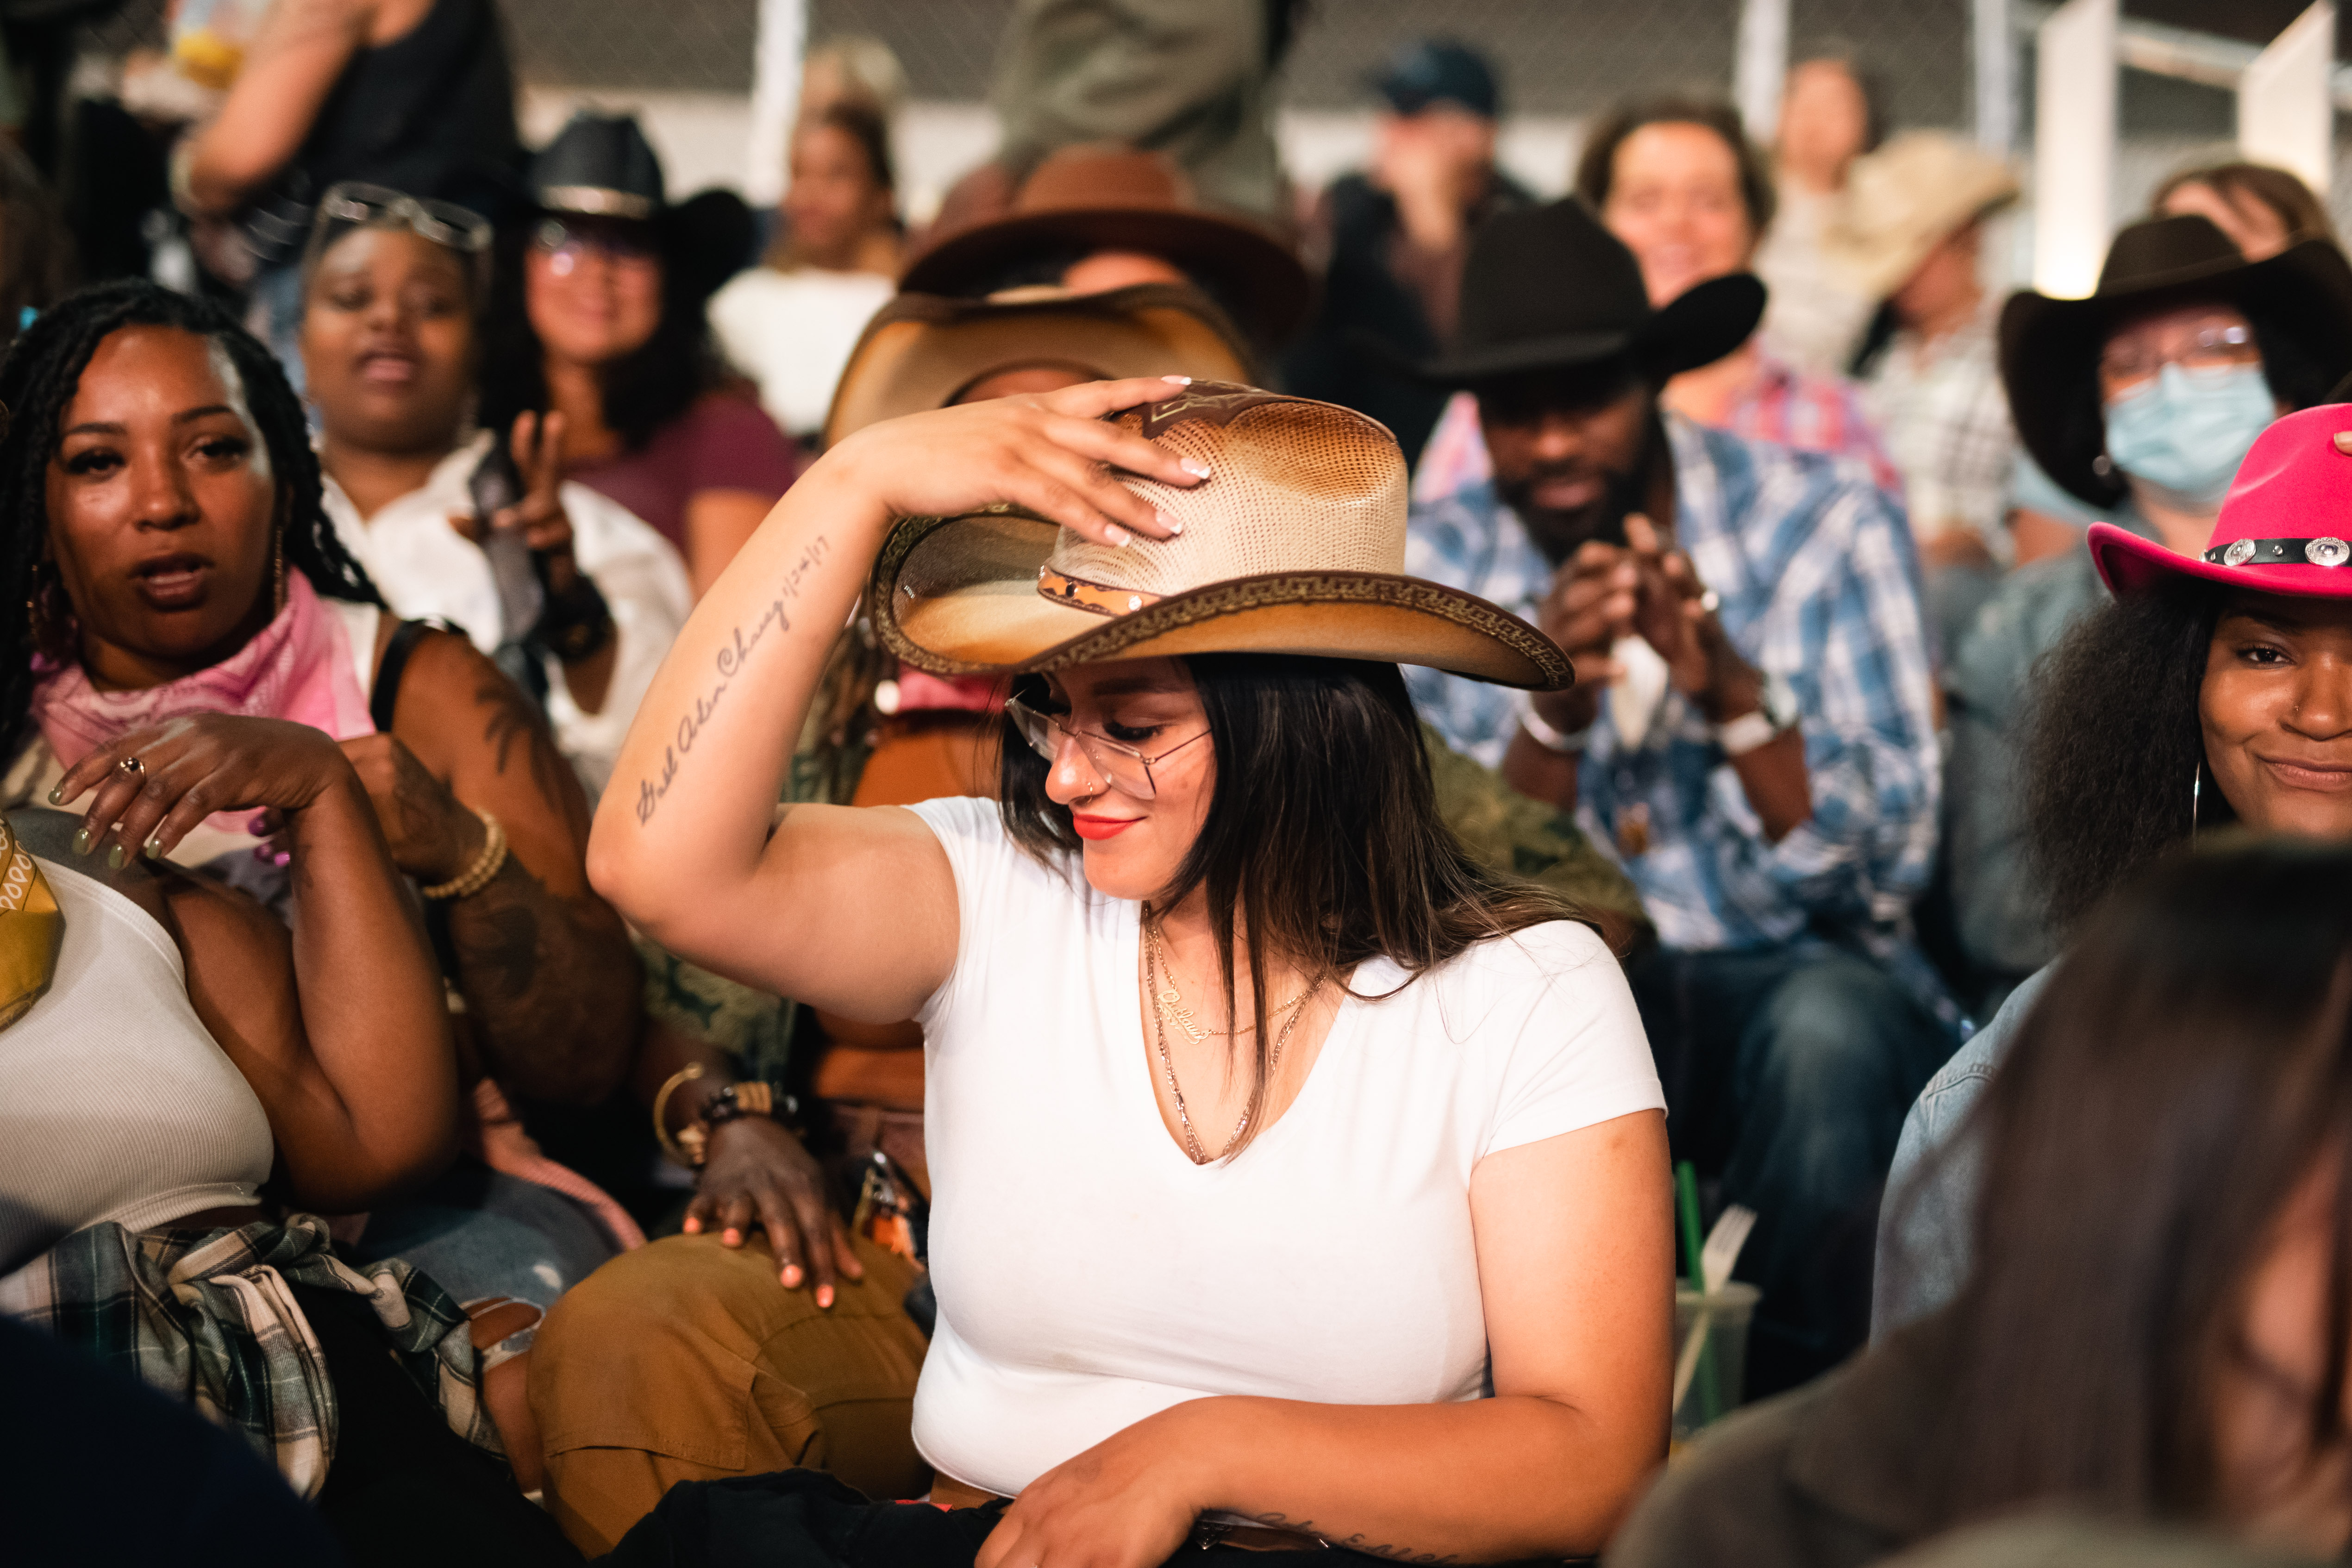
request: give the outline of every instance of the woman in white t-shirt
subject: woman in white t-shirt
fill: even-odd
[[[944,1503],[1015,1498],[978,1553],[979,1568],[1145,1567],[1232,1525],[1299,1547],[1328,1542],[1403,1560],[1557,1557],[1597,1551],[1665,1448],[1672,1265],[1663,1099],[1628,990],[1608,950],[1567,904],[1477,867],[1440,824],[1400,658],[1523,687],[1557,690],[1573,677],[1556,645],[1486,602],[1402,576],[1406,468],[1388,432],[1349,411],[1249,389],[1171,378],[1093,384],[893,420],[841,442],[794,487],[695,612],[625,743],[590,845],[596,884],[657,939],[719,970],[863,1021],[917,1018],[925,1028],[937,1327],[914,1401],[914,1435]],[[954,799],[909,809],[771,808],[828,652],[870,570],[874,631],[901,661],[941,674],[1000,673],[1010,680],[1000,804]],[[543,1330],[535,1405],[551,1431],[551,1507],[568,1518],[567,1451],[606,1442],[709,1463],[661,1475],[719,1475],[782,1399],[755,1343],[731,1364],[751,1392],[634,1387],[631,1362],[683,1324],[614,1334],[593,1277]],[[848,1310],[829,1250],[771,1224],[784,1284]],[[726,1415],[698,1444],[655,1435],[665,1399]],[[720,1243],[692,1236],[648,1248],[633,1269],[694,1268]],[[566,1364],[595,1387],[565,1401]],[[602,1321],[607,1343],[560,1345]]]

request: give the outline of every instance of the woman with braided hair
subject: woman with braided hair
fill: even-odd
[[[495,1082],[476,1103],[496,1123],[500,1088],[520,1102],[588,1106],[606,1099],[633,1061],[641,1024],[638,964],[623,923],[586,884],[582,863],[589,814],[578,783],[529,701],[466,638],[394,620],[329,523],[299,404],[272,357],[215,308],[138,281],[85,289],[38,318],[0,366],[0,396],[14,416],[0,449],[0,602],[28,607],[25,649],[0,672],[0,724],[11,751],[1,800],[39,801],[84,759],[150,727],[210,713],[296,720],[329,733],[358,772],[395,866],[422,889],[468,1078]],[[379,1211],[361,1244],[419,1261],[461,1297],[508,1293],[540,1303],[638,1236],[625,1216],[585,1181],[535,1185],[463,1161],[397,1218]],[[79,846],[91,860],[116,867],[140,853],[201,868],[272,901],[283,894],[285,853],[269,820],[215,809],[173,844],[100,831]],[[526,1175],[492,1143],[483,1157]],[[474,1223],[488,1218],[505,1221],[495,1242]]]

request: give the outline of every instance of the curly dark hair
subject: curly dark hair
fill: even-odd
[[[6,536],[0,547],[0,612],[17,619],[13,643],[20,651],[0,675],[0,737],[14,742],[25,722],[34,682],[29,602],[54,586],[41,570],[47,553],[47,470],[56,450],[59,420],[95,350],[110,333],[129,326],[164,326],[205,338],[223,348],[242,383],[247,409],[266,445],[278,485],[285,559],[325,596],[382,606],[383,600],[361,566],[346,551],[322,506],[322,481],[300,402],[274,357],[218,306],[137,279],[104,283],[79,290],[43,313],[16,339],[0,365],[0,402],[7,412],[5,434],[0,437],[0,515],[6,517]]]
[[[2046,891],[2050,918],[2063,935],[2111,891],[2192,835],[2192,800],[2196,802],[2195,828],[2234,822],[2236,814],[2206,773],[2199,697],[2223,592],[2214,585],[2186,579],[2115,601],[2080,621],[2039,663],[2033,674],[2038,695],[2028,716],[2020,761],[2029,868]]]

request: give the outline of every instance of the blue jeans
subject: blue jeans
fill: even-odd
[[[1676,1158],[1693,1161],[1702,1176],[1719,1182],[1723,1200],[1751,1207],[1759,1216],[1734,1272],[1761,1291],[1748,1357],[1747,1396],[1754,1399],[1801,1384],[1839,1363],[1867,1338],[1877,1205],[1905,1117],[1920,1089],[1957,1046],[1951,1032],[1904,986],[1877,963],[1843,949],[1810,942],[1772,948],[1700,952],[1663,950],[1635,963],[1629,975],[1668,1100],[1670,1140]]]
[[[620,1250],[590,1210],[561,1194],[492,1170],[464,1157],[420,1193],[373,1212],[354,1252],[363,1262],[393,1258],[408,1262],[434,1279],[459,1303],[504,1295],[547,1309],[567,1290]]]

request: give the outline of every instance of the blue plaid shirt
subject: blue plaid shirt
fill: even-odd
[[[1617,846],[1620,814],[1634,801],[1648,804],[1647,849],[1624,863],[1666,946],[1702,951],[1787,943],[1811,933],[1852,935],[1883,954],[1929,877],[1936,840],[1940,770],[1914,544],[1903,512],[1852,462],[1743,439],[1666,416],[1675,470],[1678,543],[1720,598],[1719,621],[1734,646],[1754,666],[1785,678],[1801,706],[1813,815],[1776,844],[1769,841],[1702,714],[1671,689],[1637,749],[1622,742],[1604,705],[1580,769],[1580,821],[1598,845]],[[1490,485],[1484,481],[1414,508],[1406,552],[1409,573],[1465,590],[1532,620],[1555,571]],[[1409,665],[1407,677],[1423,715],[1456,749],[1497,766],[1517,726],[1518,695],[1507,689]]]

